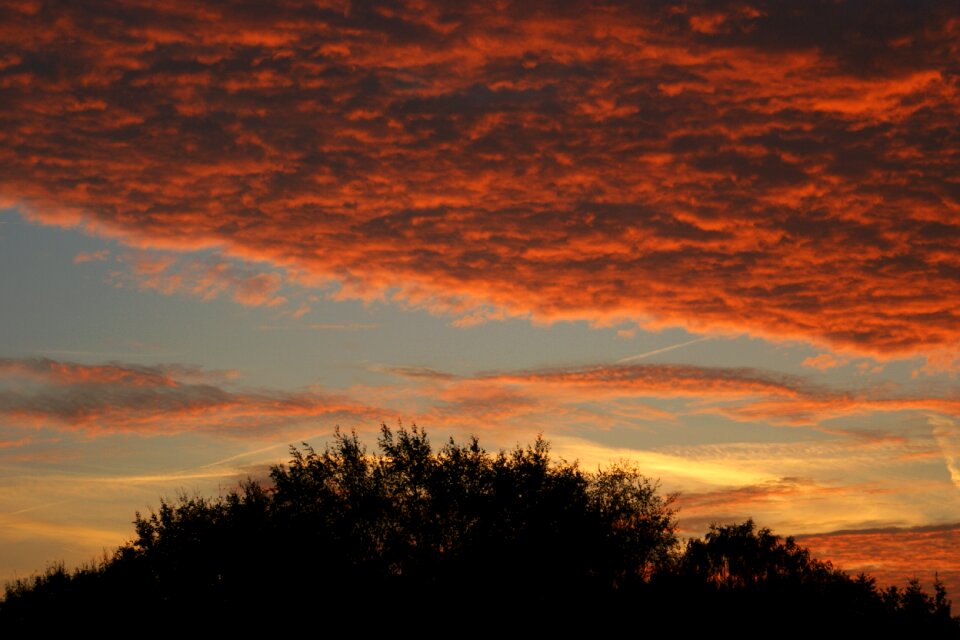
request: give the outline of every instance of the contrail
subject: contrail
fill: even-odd
[[[655,355],[681,348],[711,339],[709,336],[704,336],[693,340],[665,347],[655,350],[628,357],[622,358],[616,361],[616,364],[620,364],[646,358]]]
[[[65,499],[57,501],[41,504],[28,507],[13,511],[0,514],[0,516],[10,516],[24,514],[33,511],[63,504],[67,502]]]
[[[232,461],[252,456],[283,447],[288,447],[293,443],[287,442],[283,442],[258,449],[237,454],[219,460],[194,467],[194,469],[203,469],[225,464]]]

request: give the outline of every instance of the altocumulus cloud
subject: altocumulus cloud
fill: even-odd
[[[186,250],[217,247],[229,256],[264,261],[322,281],[339,281],[343,296],[382,297],[457,316],[463,325],[511,314],[540,320],[613,318],[803,340],[879,356],[954,351],[960,337],[960,195],[958,143],[960,10],[952,3],[924,2],[589,2],[371,2],[181,3],[120,1],[92,4],[25,0],[0,7],[0,197],[45,222],[86,225],[140,247]],[[246,304],[271,304],[277,283],[265,280],[233,296]]]

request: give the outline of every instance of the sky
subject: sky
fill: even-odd
[[[86,563],[133,537],[132,520],[178,494],[222,495],[247,476],[262,478],[301,441],[322,448],[339,425],[374,445],[381,424],[423,426],[435,444],[476,435],[489,451],[526,444],[542,433],[555,454],[588,470],[627,460],[673,494],[683,536],[749,517],[854,572],[867,569],[884,582],[938,576],[960,594],[960,130],[960,10],[952,3],[915,1],[648,2],[219,1],[0,2],[0,580],[27,576],[53,562]]]

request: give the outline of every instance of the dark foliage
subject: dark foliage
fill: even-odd
[[[912,580],[904,591],[893,587],[885,591],[878,590],[874,579],[861,574],[854,579],[831,564],[813,558],[790,537],[783,539],[765,528],[757,529],[752,519],[740,524],[713,526],[702,539],[689,540],[672,571],[664,575],[674,594],[682,593],[685,600],[709,619],[759,630],[777,628],[834,636],[852,634],[857,637],[960,637],[960,620],[951,616],[951,608],[942,583],[936,581],[934,598],[924,592],[917,580]]]
[[[960,635],[941,584],[931,598],[915,581],[906,588],[882,591],[865,575],[855,579],[813,558],[789,538],[785,541],[752,523],[712,528],[704,538],[679,545],[671,498],[659,495],[655,484],[627,465],[587,474],[573,464],[551,461],[545,442],[493,455],[480,448],[475,438],[465,445],[451,441],[435,454],[421,429],[392,431],[383,426],[378,454],[368,454],[355,435],[337,433],[334,445],[320,454],[308,446],[293,450],[290,465],[272,469],[270,487],[250,481],[220,500],[182,496],[135,520],[136,538],[99,564],[70,572],[57,565],[42,575],[8,585],[0,610],[0,624],[6,630],[86,628],[117,633],[149,625],[153,631],[192,629],[250,631],[250,624],[274,624],[285,629],[318,629],[352,622],[365,628],[410,628],[424,635],[450,634],[447,622],[492,629],[509,620],[517,628],[541,632],[577,624],[626,629],[655,620],[676,628],[763,627],[921,633],[925,636]]]

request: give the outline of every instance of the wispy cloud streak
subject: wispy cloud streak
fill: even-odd
[[[186,431],[210,431],[237,436],[264,437],[282,426],[320,419],[332,421],[376,421],[385,418],[382,412],[339,395],[325,394],[318,391],[284,392],[273,390],[238,390],[229,388],[229,374],[175,366],[139,366],[120,364],[87,365],[42,359],[0,359],[0,416],[9,424],[83,430],[89,433],[139,432],[147,435],[178,433]]]

